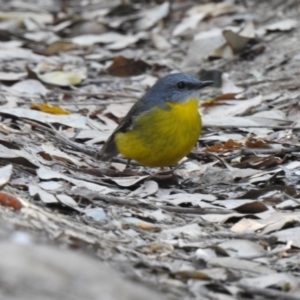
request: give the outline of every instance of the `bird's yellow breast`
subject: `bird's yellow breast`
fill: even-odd
[[[198,102],[196,98],[191,98],[183,103],[175,103],[167,102],[168,109],[163,109],[157,106],[136,118],[133,124],[132,129],[126,132],[119,132],[115,134],[115,141],[119,152],[127,158],[132,159],[145,166],[158,167],[169,166],[176,163],[190,152],[196,143],[201,130],[201,119],[198,110]]]

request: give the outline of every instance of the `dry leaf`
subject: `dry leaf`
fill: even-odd
[[[128,187],[132,186],[146,178],[150,176],[148,175],[144,175],[146,176],[137,176],[119,177],[111,177],[110,180],[111,180],[120,186],[127,187]]]
[[[35,103],[31,104],[30,108],[34,110],[38,110],[43,112],[52,114],[57,115],[69,115],[70,113],[70,112],[58,106],[49,104],[46,102],[41,103],[43,104],[37,104]]]
[[[49,44],[44,51],[44,54],[47,55],[52,55],[56,54],[60,52],[68,51],[76,49],[80,48],[79,47],[79,45],[74,44],[70,42],[64,41],[56,41],[56,42]]]
[[[156,48],[157,49],[163,51],[170,49],[172,47],[171,45],[165,37],[161,34],[155,30],[152,30],[150,37],[153,43]]]
[[[146,11],[141,19],[136,22],[135,25],[136,29],[142,31],[142,30],[146,30],[150,28],[156,24],[159,21],[164,18],[169,14],[170,8],[170,2],[166,2],[162,4]]]
[[[3,191],[0,191],[0,205],[7,207],[8,207],[12,208],[16,210],[20,210],[23,206],[21,202],[19,201],[17,197],[13,195]]]
[[[7,72],[0,72],[0,81],[16,81],[21,79],[25,77],[26,75],[26,73],[22,72],[21,73]]]
[[[238,6],[230,3],[225,2],[222,2],[218,3],[209,3],[192,7],[186,14],[191,15],[199,13],[203,13],[208,17],[216,17],[221,15],[239,12],[244,12],[245,10],[242,6]]]
[[[57,194],[56,196],[59,201],[60,202],[65,205],[74,209],[78,211],[82,211],[82,210],[78,205],[76,201],[71,197],[69,195],[63,194]]]
[[[46,113],[39,111],[21,108],[9,108],[7,109],[3,108],[5,109],[0,109],[0,113],[3,113],[13,115],[22,118],[26,118],[43,123],[57,123],[76,128],[84,128],[84,129],[88,128],[87,124],[86,123],[86,117],[79,115],[81,114],[61,115],[55,115]]]
[[[11,164],[9,164],[5,166],[0,168],[0,188],[3,188],[9,181],[11,177],[13,168]]]
[[[266,26],[267,31],[289,31],[296,28],[298,23],[297,20],[291,19],[286,19]]]
[[[188,30],[193,29],[195,29],[200,21],[204,19],[206,16],[206,14],[201,12],[200,13],[194,14],[183,19],[180,24],[178,24],[175,28],[172,33],[175,36],[179,36],[181,35]]]
[[[223,35],[226,40],[228,44],[231,48],[234,54],[238,53],[239,52],[245,48],[245,47],[251,39],[255,38],[255,31],[254,26],[252,22],[249,22],[244,29],[237,33],[231,30],[225,30],[223,31]]]
[[[211,278],[205,273],[201,271],[195,270],[180,270],[182,271],[177,271],[173,273],[176,276],[183,277],[181,278],[188,279],[195,279],[206,280],[210,280]]]
[[[233,178],[243,178],[250,177],[254,175],[256,175],[262,173],[262,171],[260,170],[249,168],[243,168],[243,169],[231,167],[229,168],[232,174]]]
[[[245,145],[250,148],[264,148],[268,147],[268,145],[264,140],[260,139],[256,140],[253,140],[249,141],[251,140],[246,141]]]
[[[107,221],[108,217],[103,209],[104,208],[97,207],[95,208],[88,208],[84,210],[84,212],[85,216],[86,216],[93,219],[98,222],[101,221]]]
[[[223,143],[215,143],[214,145],[206,147],[207,151],[214,152],[218,152],[231,149],[241,148],[242,146],[242,144],[234,141],[231,139],[229,139],[226,143],[222,144]]]
[[[90,46],[98,43],[109,44],[105,47],[108,49],[115,50],[119,50],[127,47],[130,45],[134,44],[140,40],[140,39],[145,37],[145,34],[142,32],[140,32],[135,35],[123,35],[118,33],[112,32],[102,34],[98,35],[89,34],[89,35],[76,36],[70,40],[73,44],[76,44],[82,46]]]
[[[29,32],[24,34],[24,37],[28,40],[35,42],[49,44],[56,42],[60,39],[55,33],[47,31],[35,31],[33,32]]]
[[[228,268],[244,271],[250,272],[253,274],[258,274],[265,275],[274,274],[277,272],[269,268],[264,266],[260,263],[253,261],[249,261],[231,257],[213,257],[215,258],[210,258],[206,261],[212,266],[214,266]]]
[[[54,195],[45,191],[38,186],[36,185],[31,184],[27,187],[29,187],[29,193],[31,196],[35,196],[38,195],[39,199],[46,204],[49,204],[58,203],[58,201]]]
[[[68,86],[77,85],[81,83],[81,82],[84,78],[76,73],[60,71],[56,71],[48,73],[41,75],[37,75],[40,81],[41,80],[43,83],[47,84],[61,86]]]
[[[79,187],[84,187],[93,191],[99,192],[105,194],[112,192],[113,190],[105,186],[103,186],[90,182],[82,180],[74,179],[70,177],[51,170],[50,169],[42,168],[42,167],[37,170],[37,175],[42,179],[47,180],[57,178],[63,179]]]
[[[41,182],[37,185],[40,185],[38,186],[45,190],[53,191],[58,190],[63,187],[63,184],[60,183],[56,181],[44,181],[46,182]]]
[[[36,21],[40,23],[51,23],[53,20],[53,15],[49,13],[33,12],[20,12],[22,11],[16,12],[2,12],[4,11],[0,12],[0,20],[16,19],[22,21],[26,19],[31,19]]]
[[[228,94],[230,95],[234,95],[243,92],[244,90],[243,88],[237,87],[234,83],[230,78],[229,74],[227,73],[223,73],[222,76],[222,94],[224,95]]]
[[[8,41],[0,41],[0,49],[12,49],[21,47],[24,43],[21,41],[15,40],[12,40]]]
[[[245,284],[262,288],[273,287],[275,286],[281,289],[284,284],[284,283],[288,283],[291,287],[292,289],[297,286],[299,282],[298,279],[291,274],[287,273],[276,273],[278,274],[274,274],[262,276],[256,276],[253,278],[241,278],[239,282],[243,284]]]
[[[250,99],[242,100],[222,101],[222,105],[212,106],[205,108],[205,114],[202,119],[208,118],[209,115],[215,118],[214,123],[219,124],[225,123],[228,116],[239,116],[244,114],[252,108],[254,108],[261,104],[263,100],[260,94],[259,96]],[[233,126],[233,124],[237,126],[237,127],[244,123],[252,124],[257,123],[261,120],[259,118],[255,118],[251,116],[246,116],[241,118],[241,122],[237,123],[230,123],[232,124],[228,126]],[[217,119],[216,116],[222,117]],[[266,118],[261,118],[262,121]]]
[[[157,182],[150,180],[147,181],[137,189],[129,194],[129,196],[132,196],[137,195],[142,198],[145,197],[156,194],[158,192],[159,188]]]
[[[280,242],[286,243],[289,240],[293,242],[293,246],[300,248],[300,228],[298,227],[294,228],[289,228],[281,230],[272,234],[274,236],[278,238]],[[299,222],[298,220],[297,222]]]
[[[7,161],[11,160],[14,161],[18,161],[19,165],[26,166],[30,168],[35,168],[40,165],[39,164],[39,163],[35,156],[31,154],[27,151],[24,149],[19,150],[15,148],[7,148],[11,145],[7,144],[4,146],[5,145],[0,144],[0,156],[2,159],[6,159]]]
[[[257,256],[261,255],[262,257],[265,252],[262,246],[252,241],[245,240],[241,239],[232,239],[234,240],[229,240],[218,244],[218,248],[219,247],[224,250],[227,254],[228,255],[232,257],[238,257]]]
[[[197,63],[199,63],[204,59],[208,58],[212,54],[214,50],[223,45],[226,41],[222,33],[222,29],[215,28],[210,30],[200,33],[194,36],[194,41],[190,42],[187,54],[184,59],[182,63],[182,67],[188,67],[193,66]]]
[[[102,24],[94,20],[79,20],[79,21],[72,25],[70,29],[70,32],[68,32],[68,37],[73,37],[88,34],[102,34],[106,32],[107,31],[106,27]]]
[[[14,49],[0,49],[0,60],[3,61],[7,61],[19,59],[24,59],[28,62],[29,61],[37,62],[46,61],[53,62],[57,62],[57,59],[53,58],[54,57],[48,58],[42,55],[35,54],[32,50],[28,49],[20,48],[16,48]]]
[[[115,57],[112,63],[107,69],[107,70],[110,75],[123,77],[124,76],[136,76],[144,73],[147,69],[151,68],[151,66],[145,62],[141,60],[137,60],[128,58],[122,56],[119,56]]]
[[[11,90],[18,93],[30,95],[41,95],[45,96],[49,91],[40,81],[33,79],[29,79],[17,83],[12,86],[11,85]]]
[[[141,229],[146,230],[160,230],[160,228],[152,223],[143,221],[137,218],[132,218],[133,217],[129,218],[124,218],[123,220],[126,225],[129,224],[131,224]]]
[[[53,158],[59,161],[70,163],[71,163],[77,166],[77,167],[82,166],[82,163],[80,161],[55,147],[50,143],[46,143],[48,144],[42,144],[41,148],[44,151],[48,154]]]

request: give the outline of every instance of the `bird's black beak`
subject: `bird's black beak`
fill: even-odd
[[[200,89],[201,89],[208,86],[212,85],[214,82],[215,81],[201,81],[203,82],[199,82],[197,85],[197,88]]]

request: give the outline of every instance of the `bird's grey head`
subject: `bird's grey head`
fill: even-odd
[[[183,73],[176,73],[174,74],[170,74],[156,82],[156,84],[148,91],[144,97],[144,101],[149,103],[150,102],[158,104],[163,104],[167,102],[175,102],[173,103],[183,102],[192,97],[199,98],[199,90],[214,83],[211,81],[200,81],[195,77],[191,75]]]

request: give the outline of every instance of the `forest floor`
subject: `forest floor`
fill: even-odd
[[[67,299],[153,299],[154,295],[158,299],[300,299],[300,183],[300,104],[300,0],[245,1],[117,1],[2,0],[0,15],[0,236],[0,295],[7,299]],[[131,107],[158,79],[173,72],[186,72],[205,80],[214,80],[214,86],[202,90],[199,107],[203,122],[203,130],[196,147],[176,170],[143,167],[133,162],[126,168],[126,159],[117,156],[109,164],[97,160],[97,152]]]

